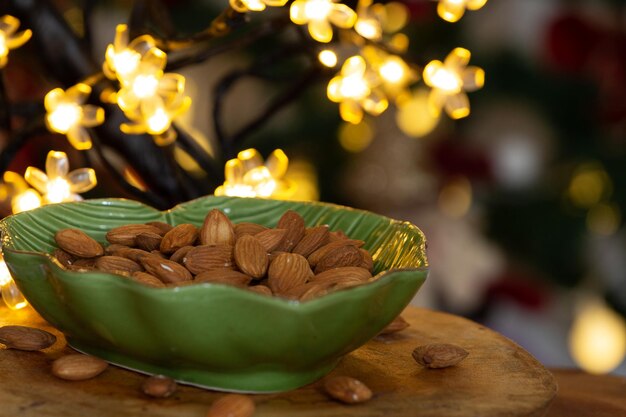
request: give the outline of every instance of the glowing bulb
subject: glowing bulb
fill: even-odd
[[[68,181],[63,178],[58,177],[53,179],[48,182],[46,186],[47,190],[46,196],[46,200],[51,203],[57,203],[68,200],[71,195],[70,185]]]
[[[454,73],[442,67],[435,69],[430,75],[429,79],[432,86],[438,88],[447,94],[453,94],[461,91],[461,81],[459,77]],[[429,66],[433,63],[428,64],[424,71],[426,72],[429,71]]]
[[[6,38],[3,32],[0,32],[0,56],[4,56],[8,54],[8,49],[6,45]]]
[[[9,270],[3,258],[1,256],[0,258],[0,286],[4,286],[11,282],[12,280]]]
[[[158,87],[159,81],[154,75],[139,75],[134,78],[132,85],[132,89],[137,98],[141,99],[145,99],[154,96],[156,92]]]
[[[12,279],[12,278],[4,260],[0,258],[0,286],[1,288],[0,293],[5,303],[10,309],[17,310],[24,307],[28,304]]]
[[[375,40],[380,38],[382,30],[379,23],[376,21],[364,19],[359,19],[355,24],[354,28],[358,34],[366,38]]]
[[[0,68],[2,68],[8,63],[8,54],[10,49],[14,49],[22,45],[29,40],[32,34],[31,30],[27,30],[17,33],[16,32],[20,24],[19,19],[9,15],[0,16]]]
[[[402,62],[397,59],[387,59],[380,68],[379,71],[382,77],[387,81],[391,83],[399,83],[403,81],[406,75],[406,72]]]
[[[318,58],[321,63],[327,67],[331,68],[336,66],[338,61],[338,58],[335,52],[331,50],[326,49],[321,51],[318,55]]]
[[[113,55],[113,62],[115,70],[121,77],[124,77],[136,70],[138,66],[141,59],[141,55],[137,53],[127,49],[126,49],[121,52]]]
[[[339,92],[341,96],[345,98],[358,99],[365,97],[369,92],[369,88],[364,78],[359,74],[355,74],[344,78],[341,84]]]
[[[583,307],[575,319],[569,335],[569,346],[573,358],[581,368],[588,372],[597,374],[608,373],[617,367],[624,359],[626,355],[626,323],[623,318],[610,309],[600,301],[593,301]]]
[[[11,203],[12,207],[12,212],[15,214],[33,209],[41,206],[41,198],[38,192],[32,189],[28,189],[20,193],[13,198]]]
[[[163,108],[158,108],[153,115],[152,115],[147,119],[147,123],[148,127],[150,133],[155,134],[159,134],[164,132],[171,124],[171,120],[169,116]]]
[[[54,111],[48,115],[48,121],[51,128],[55,131],[61,133],[66,133],[81,120],[81,110],[79,106],[73,103],[63,103],[58,105]]]
[[[329,15],[332,9],[332,2],[329,0],[311,0],[306,3],[304,7],[304,13],[306,17],[310,20],[325,20]]]

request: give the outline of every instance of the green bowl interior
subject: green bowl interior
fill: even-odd
[[[137,202],[119,199],[95,200],[51,205],[5,218],[0,223],[4,256],[13,277],[27,299],[44,318],[64,332],[74,346],[120,364],[146,372],[167,374],[183,381],[222,389],[262,392],[290,389],[318,378],[330,370],[341,356],[357,348],[379,332],[408,304],[427,276],[424,235],[410,223],[397,221],[368,212],[329,204],[209,196],[185,203],[167,211],[161,212]],[[120,276],[101,272],[78,272],[66,270],[48,254],[55,249],[54,233],[63,228],[78,228],[104,244],[106,231],[119,225],[160,220],[173,224],[190,223],[201,226],[206,214],[213,208],[221,209],[234,222],[255,222],[273,228],[286,210],[291,209],[301,214],[308,226],[328,224],[331,230],[343,230],[349,237],[364,240],[375,261],[375,272],[381,274],[379,279],[369,284],[336,292],[304,303],[290,301],[218,284],[204,284],[174,288],[151,288]]]

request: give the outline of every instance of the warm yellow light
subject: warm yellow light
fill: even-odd
[[[286,198],[301,201],[315,201],[319,200],[319,190],[316,170],[315,165],[306,160],[292,160],[285,176],[287,182],[295,185],[288,190],[290,194],[284,193]],[[278,194],[281,198],[284,196]]]
[[[589,208],[599,203],[604,198],[608,197],[612,193],[613,187],[611,180],[604,168],[598,163],[593,162],[583,164],[577,168],[570,182],[568,189],[569,197],[574,204],[583,208]]]
[[[141,55],[129,49],[126,49],[121,52],[113,55],[112,54],[112,58],[115,70],[121,77],[126,77],[138,68],[141,59]]]
[[[607,373],[619,366],[626,356],[626,323],[622,317],[610,309],[603,303],[599,301],[593,301],[583,306],[577,315],[570,331],[569,340],[570,351],[574,360],[584,370],[591,373],[600,374]]]
[[[406,76],[406,64],[398,57],[394,56],[389,58],[383,63],[379,69],[379,72],[385,81],[395,84],[402,83]]]
[[[153,97],[156,93],[158,86],[159,82],[156,76],[150,74],[146,75],[139,75],[134,78],[132,85],[132,89],[137,98],[142,99]]]
[[[2,68],[8,63],[8,54],[11,49],[18,48],[30,39],[32,35],[31,31],[27,30],[17,33],[16,32],[19,27],[20,23],[19,19],[9,15],[0,16],[0,68]]]
[[[359,124],[343,123],[340,127],[338,133],[339,144],[347,151],[356,153],[361,152],[367,148],[374,138],[374,129],[370,122],[364,119]]]
[[[440,117],[440,113],[437,109],[433,109],[429,104],[429,91],[423,88],[419,88],[411,96],[405,100],[399,101],[397,103],[396,121],[400,129],[409,136],[417,138],[423,137],[433,131],[438,124]]]
[[[375,40],[380,38],[382,34],[380,23],[378,21],[371,19],[359,19],[355,24],[354,28],[356,32],[365,38]]]
[[[51,180],[47,183],[47,187],[46,198],[49,203],[57,203],[66,201],[71,197],[70,185],[66,179],[58,177]]]
[[[441,62],[436,60],[431,62],[424,68],[424,79],[426,83],[432,87],[440,89],[446,94],[454,94],[460,92],[462,87],[462,81],[458,74],[445,68]]]
[[[586,219],[587,228],[593,233],[604,236],[610,236],[617,232],[621,223],[621,212],[618,206],[614,204],[601,203],[594,206],[588,211]]]
[[[462,177],[453,180],[444,185],[439,194],[438,203],[440,210],[446,215],[452,218],[460,218],[466,215],[471,206],[472,200],[472,189],[471,184],[467,178]]]
[[[359,74],[354,74],[343,78],[340,88],[339,93],[343,98],[355,99],[357,100],[362,98],[366,96],[370,91],[366,80]]]
[[[261,156],[256,149],[247,149],[238,153],[237,158],[229,160],[225,166],[225,183],[215,190],[215,195],[240,196],[238,197],[288,198],[289,184],[282,179],[287,169],[288,161],[287,157],[282,150],[275,150],[264,164]]]
[[[41,206],[41,197],[38,192],[32,189],[28,189],[13,197],[11,202],[12,212],[15,214],[33,209]]]
[[[326,20],[328,17],[332,9],[332,0],[311,0],[305,3],[304,10],[304,14],[307,19],[312,20]]]
[[[160,134],[164,132],[168,129],[171,124],[171,120],[169,115],[162,108],[158,108],[147,120],[148,132],[152,134]]]
[[[0,293],[5,303],[10,309],[17,310],[23,308],[28,304],[14,282],[11,276],[5,261],[0,256]]]
[[[318,55],[318,58],[321,63],[327,67],[331,68],[336,66],[338,61],[338,58],[335,52],[331,50],[327,49],[320,51]]]
[[[73,103],[62,103],[53,112],[48,115],[49,126],[56,132],[66,134],[69,130],[71,128],[79,123],[81,118],[81,111],[79,106]]]
[[[309,33],[312,38],[319,42],[326,43],[332,41],[333,32],[331,24],[341,28],[347,29],[352,27],[355,23],[357,19],[357,15],[351,8],[346,5],[341,3],[337,3],[337,0],[295,0],[290,7],[290,18],[295,24],[302,25],[307,24]]]

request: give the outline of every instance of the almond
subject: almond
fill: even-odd
[[[95,269],[95,263],[98,258],[79,258],[81,259],[76,259],[71,266],[77,268],[90,270]]]
[[[46,331],[31,327],[12,325],[0,327],[0,343],[6,345],[7,348],[28,351],[34,351],[47,348],[53,345],[56,341],[56,336]]]
[[[273,252],[278,246],[284,238],[287,231],[284,229],[268,229],[253,236],[263,245],[267,253]]]
[[[190,245],[188,246],[184,246],[177,250],[171,255],[169,259],[175,262],[182,264],[184,258],[189,251],[195,247]]]
[[[279,244],[274,250],[279,251],[290,252],[299,242],[304,236],[306,231],[304,220],[299,214],[292,210],[287,210],[280,218],[276,227],[278,229],[286,229],[286,234]]]
[[[162,240],[162,236],[157,233],[144,232],[137,234],[136,241],[136,246],[140,249],[142,249],[149,252],[153,250],[158,249],[160,245]]]
[[[364,402],[368,400],[372,397],[372,392],[367,386],[357,379],[345,376],[336,376],[325,379],[324,384],[324,389],[329,396],[344,403],[351,404]]]
[[[151,255],[151,253],[141,249],[136,248],[132,248],[125,246],[121,246],[118,250],[113,251],[112,255],[127,258],[138,263],[140,263],[142,257]]]
[[[348,279],[356,279],[364,282],[368,280],[372,276],[370,272],[366,269],[360,267],[350,266],[348,267],[340,267],[332,269],[327,270],[313,276],[311,279],[312,282],[317,282],[334,281]]]
[[[329,234],[329,242],[333,242],[333,241],[349,239],[349,238],[342,230],[338,230],[336,231],[330,231]]]
[[[361,264],[363,260],[363,258],[358,248],[348,245],[339,248],[329,253],[321,259],[319,261],[315,267],[315,273],[318,274],[327,270],[334,268],[352,266],[357,266]]]
[[[247,396],[240,394],[227,394],[215,401],[211,406],[206,417],[253,417],[255,410],[255,406],[254,401]]]
[[[321,247],[308,256],[308,260],[312,267],[314,268],[321,259],[330,253],[335,251],[342,247],[347,246],[351,246],[355,247],[360,248],[365,242],[361,240],[345,239],[333,241]]]
[[[115,244],[110,244],[104,248],[104,254],[107,255],[112,255],[123,256],[116,253],[117,252],[121,250],[129,249],[131,248],[125,245]]]
[[[399,315],[388,325],[380,332],[379,331],[379,335],[385,335],[389,334],[396,333],[403,330],[408,327],[409,327],[409,323],[400,315]]]
[[[233,225],[229,219],[224,213],[217,209],[213,209],[206,216],[202,227],[200,231],[200,241],[202,245],[234,245],[235,241],[235,234]]]
[[[152,255],[153,256],[146,256],[141,259],[141,263],[147,272],[155,276],[165,283],[175,283],[183,281],[188,281],[192,280],[192,275],[185,267],[175,262]]]
[[[274,294],[282,294],[288,292],[290,289],[306,283],[313,274],[306,259],[302,256],[298,254],[286,253],[280,253],[270,264],[268,270],[268,284]]]
[[[264,285],[256,285],[248,287],[248,291],[249,290],[256,293],[269,296],[272,296],[272,292],[270,288],[268,286]]]
[[[160,288],[161,287],[165,287],[165,284],[157,277],[151,274],[145,272],[139,271],[141,272],[136,272],[131,275],[132,279],[143,284],[148,286]]]
[[[107,272],[114,273],[120,273],[129,275],[135,272],[141,271],[143,268],[136,262],[127,258],[122,257],[118,256],[102,256],[96,260],[95,265],[96,269]]]
[[[237,239],[244,235],[254,235],[269,229],[262,225],[254,223],[248,222],[240,222],[242,223],[235,224],[234,227],[235,234]]]
[[[224,245],[200,245],[190,250],[185,256],[183,260],[183,263],[188,270],[195,274],[215,269],[232,269],[234,264],[233,257],[233,250],[232,246]]]
[[[254,278],[262,278],[267,272],[269,261],[267,252],[261,243],[252,235],[243,235],[236,241],[234,249],[234,260],[240,270],[246,274]]]
[[[70,354],[59,358],[52,363],[52,374],[59,378],[67,380],[84,380],[92,378],[100,374],[108,367],[108,363],[98,358],[92,356],[81,354]]]
[[[176,391],[177,387],[176,381],[166,376],[162,375],[153,375],[146,379],[143,383],[141,388],[143,393],[149,396],[156,398],[166,398],[172,395]]]
[[[60,264],[64,266],[68,266],[72,264],[74,262],[75,258],[74,256],[67,252],[59,248],[58,248],[53,252],[52,256],[56,258]]]
[[[155,227],[159,229],[159,233],[162,237],[163,236],[173,228],[173,226],[167,223],[159,221],[151,221],[153,222],[148,222],[144,224],[149,225]]]
[[[307,229],[304,236],[292,250],[293,253],[297,253],[305,257],[307,257],[316,250],[322,246],[328,243],[329,233],[328,226],[324,225]]]
[[[57,244],[61,249],[75,256],[82,258],[91,258],[103,255],[104,251],[102,245],[85,233],[77,229],[65,229],[57,231],[54,238]]]
[[[128,224],[111,229],[106,235],[106,240],[113,244],[118,244],[133,247],[136,245],[136,238],[139,233],[153,233],[160,234],[160,229],[154,226],[145,224]]]
[[[362,261],[360,265],[359,266],[366,269],[371,272],[373,272],[373,259],[370,253],[366,249],[360,248],[359,249],[359,250],[362,256]]]
[[[416,362],[421,365],[428,368],[444,368],[456,365],[468,356],[468,352],[464,349],[456,345],[450,344],[431,344],[427,345],[419,346],[411,353]]]
[[[160,251],[165,254],[172,254],[183,247],[188,246],[192,246],[198,237],[198,229],[193,224],[181,224],[171,229],[163,238],[160,244]]]
[[[199,283],[205,282],[212,283],[219,283],[243,288],[247,286],[252,279],[252,277],[243,273],[229,269],[213,269],[215,270],[206,271],[199,274],[194,278],[194,282]]]

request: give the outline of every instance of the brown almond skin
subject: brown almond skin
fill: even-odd
[[[55,249],[52,255],[56,258],[61,265],[66,266],[72,265],[76,258],[74,256],[67,252],[59,248],[58,248],[56,249]]]
[[[165,254],[172,254],[184,247],[193,245],[197,238],[199,232],[196,226],[189,224],[180,224],[172,229],[162,237],[163,239],[160,244],[160,251]]]
[[[160,288],[165,287],[165,284],[157,277],[151,274],[145,272],[136,272],[131,275],[132,279],[145,285],[152,287]]]
[[[141,265],[134,261],[130,259],[118,256],[102,256],[96,260],[95,265],[96,269],[107,272],[114,273],[124,273],[129,275],[135,272],[142,271],[143,269]]]
[[[118,256],[126,258],[138,263],[140,263],[142,257],[151,255],[151,253],[142,249],[126,247],[127,246],[121,246],[120,248],[112,252],[112,256]]]
[[[353,246],[347,245],[348,246],[343,246],[329,253],[320,260],[315,267],[315,273],[318,274],[327,270],[340,267],[359,266],[362,262],[363,259],[359,249]]]
[[[267,272],[269,261],[268,255],[263,245],[252,235],[243,235],[236,241],[234,249],[234,260],[239,269],[246,274],[254,278],[262,278]]]
[[[372,392],[367,386],[357,379],[345,376],[336,376],[334,377],[330,377],[324,380],[324,388],[326,393],[333,398],[347,404],[352,404],[361,403],[369,400],[372,396]]]
[[[202,227],[200,230],[200,241],[202,245],[229,245],[233,246],[235,243],[235,236],[234,227],[232,223],[224,213],[217,209],[213,209],[206,216]]]
[[[397,317],[378,334],[381,335],[386,335],[396,333],[401,331],[405,329],[411,325],[401,316],[401,315]]]
[[[255,403],[250,397],[240,394],[228,394],[221,397],[212,404],[207,414],[207,417],[253,417],[255,410]]]
[[[304,236],[292,250],[293,253],[297,253],[305,257],[307,257],[322,246],[328,243],[329,235],[328,225],[321,225],[323,226],[318,226],[307,229]]]
[[[361,240],[347,239],[342,239],[333,241],[321,247],[315,251],[310,255],[307,258],[312,268],[316,267],[320,260],[329,254],[335,251],[344,246],[353,246],[359,248],[364,245],[365,242]]]
[[[272,291],[268,286],[264,285],[256,285],[248,287],[248,290],[255,292],[259,294],[270,296],[272,296]]]
[[[77,257],[84,258],[92,258],[100,256],[104,254],[104,248],[97,241],[78,229],[64,229],[56,232],[54,237],[57,244],[61,249]]]
[[[166,376],[162,375],[153,375],[146,379],[143,383],[141,389],[143,393],[151,397],[158,398],[166,398],[172,395],[176,391],[177,387],[176,381]]]
[[[364,281],[364,282],[368,280],[372,277],[371,273],[366,269],[359,267],[339,267],[337,268],[329,269],[313,276],[311,279],[312,282],[321,282],[329,280],[337,280],[353,278]]]
[[[173,226],[167,223],[159,221],[155,221],[151,222],[148,222],[144,224],[149,225],[155,227],[159,229],[159,233],[162,237],[163,236],[173,228]]]
[[[160,230],[157,227],[145,224],[128,224],[111,229],[105,236],[107,241],[112,244],[118,244],[132,247],[136,246],[136,238],[139,233],[152,233],[159,234]]]
[[[373,259],[371,255],[368,250],[362,248],[358,248],[362,256],[362,262],[357,266],[359,266],[368,270],[368,271],[373,272]]]
[[[39,329],[25,326],[9,325],[0,328],[0,343],[5,345],[7,348],[28,351],[35,351],[45,349],[53,345],[56,341],[56,336],[46,331]]]
[[[240,223],[234,224],[234,229],[237,240],[242,236],[247,234],[251,235],[255,235],[269,229],[262,225],[256,223],[246,222],[242,222]]]
[[[146,256],[141,259],[141,264],[149,274],[153,275],[165,283],[174,283],[186,281],[190,281],[193,279],[191,272],[179,264],[170,260],[161,258],[155,255],[150,256]]]
[[[304,219],[299,214],[292,210],[287,210],[280,218],[276,227],[278,229],[286,229],[286,234],[279,244],[274,250],[276,251],[291,252],[292,250],[300,241],[304,237],[306,229]]]
[[[108,363],[98,358],[92,356],[81,354],[70,354],[59,358],[52,363],[52,374],[57,377],[63,379],[76,381],[90,379],[100,374],[108,367]]]
[[[287,293],[290,289],[305,283],[311,278],[313,274],[306,259],[301,255],[289,253],[280,253],[272,260],[268,269],[268,285],[274,294],[282,294]]]
[[[159,249],[163,237],[157,233],[143,232],[137,235],[136,240],[136,244],[138,248],[149,252],[156,249]]]
[[[275,251],[275,249],[281,242],[284,238],[287,231],[284,229],[267,229],[253,236],[263,245],[263,246],[268,253]]]
[[[194,278],[194,283],[201,283],[205,282],[210,283],[217,283],[234,286],[241,288],[246,287],[253,278],[241,272],[228,269],[214,269],[216,270],[206,271],[199,274]]]
[[[183,259],[183,263],[186,268],[194,274],[198,274],[205,271],[209,271],[215,269],[231,269],[234,267],[233,250],[233,246],[223,245],[201,245],[195,247],[188,252]]]
[[[104,254],[107,255],[111,255],[124,256],[119,254],[115,252],[118,252],[123,250],[132,249],[129,247],[124,245],[116,244],[110,244],[104,248]]]
[[[189,251],[195,247],[190,245],[191,246],[185,246],[177,250],[170,256],[170,260],[182,264],[184,259],[184,258]]]
[[[431,344],[419,346],[413,350],[412,355],[416,362],[424,367],[433,369],[444,368],[456,365],[468,356],[469,352],[459,346],[451,344]]]

